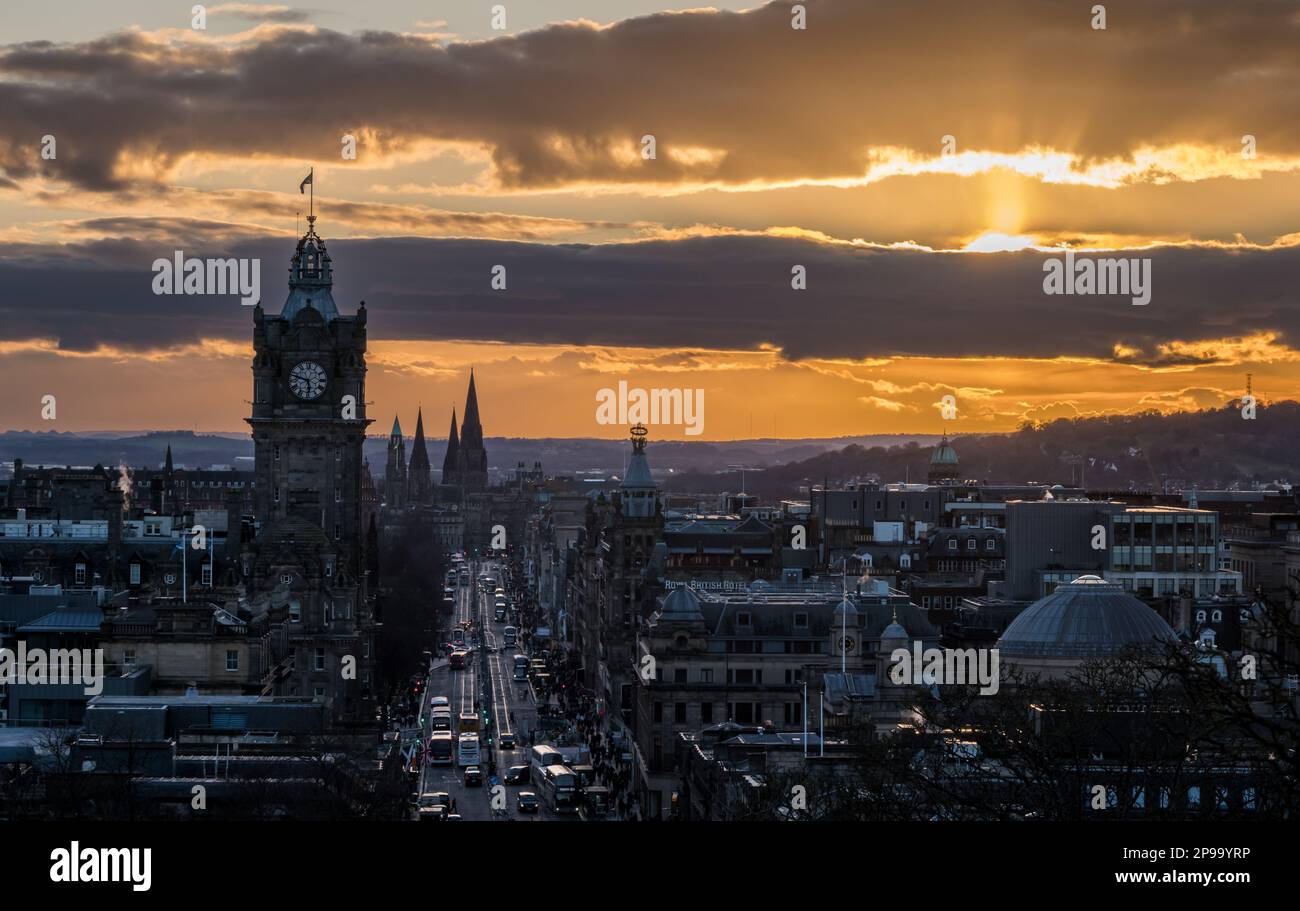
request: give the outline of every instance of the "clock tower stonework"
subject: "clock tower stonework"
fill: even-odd
[[[243,571],[258,609],[266,613],[274,631],[264,693],[323,698],[337,715],[357,712],[369,697],[369,670],[357,671],[373,654],[366,589],[362,511],[363,444],[367,426],[365,395],[366,308],[363,301],[354,316],[341,316],[332,296],[332,263],[323,240],[316,234],[313,214],[291,260],[288,297],[279,315],[266,315],[260,303],[255,308],[251,430],[254,443],[256,537],[245,549]],[[342,669],[351,664],[351,677]]]

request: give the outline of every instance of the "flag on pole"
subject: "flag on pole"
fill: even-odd
[[[300,195],[305,193],[305,187],[308,185],[314,185],[313,179],[314,167],[309,172],[309,174],[304,178],[300,184]]]

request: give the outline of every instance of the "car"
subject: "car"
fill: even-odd
[[[529,767],[526,765],[513,765],[506,770],[504,778],[505,782],[509,784],[515,784],[524,782],[529,779]]]
[[[516,739],[514,734],[509,732],[501,734],[499,744],[501,749],[506,750],[511,750],[515,748],[516,744]]]
[[[468,766],[464,772],[464,782],[465,786],[482,786],[482,772],[478,766]]]
[[[539,802],[536,793],[529,791],[521,791],[517,796],[517,810],[521,813],[537,813],[539,809]]]
[[[418,804],[421,808],[437,806],[442,806],[446,807],[450,806],[451,800],[448,792],[440,791],[435,792],[425,792],[419,796]]]
[[[448,819],[448,808],[442,804],[430,807],[420,807],[418,812],[420,821],[442,821]]]
[[[460,821],[463,817],[458,813],[452,813],[445,816],[445,821]]]

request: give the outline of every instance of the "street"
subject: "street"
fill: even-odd
[[[466,637],[475,650],[463,670],[452,670],[445,656],[436,656],[426,682],[421,702],[422,742],[427,745],[432,735],[431,698],[445,695],[451,703],[453,722],[457,724],[462,713],[474,713],[481,722],[483,705],[490,705],[493,725],[490,749],[487,729],[480,730],[482,785],[469,787],[464,784],[464,771],[455,760],[451,765],[431,764],[427,751],[421,762],[418,794],[443,791],[450,796],[452,811],[465,820],[512,820],[539,821],[556,818],[543,806],[535,813],[519,813],[515,798],[520,791],[538,791],[526,781],[516,784],[505,784],[504,773],[511,765],[527,765],[529,735],[538,722],[531,683],[513,681],[513,648],[503,650],[503,629],[510,621],[496,622],[493,615],[493,586],[479,586],[477,577],[484,571],[499,580],[501,569],[495,562],[471,563],[468,581],[457,580],[454,611],[449,624],[453,628],[462,622],[472,623],[476,635]],[[493,798],[489,754],[495,762],[495,775],[499,783],[497,809],[493,811]],[[502,750],[500,746],[501,734],[512,734],[517,742],[513,749]]]

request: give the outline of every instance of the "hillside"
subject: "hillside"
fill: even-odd
[[[1159,489],[1163,486],[1211,488],[1243,487],[1300,477],[1300,402],[1286,401],[1260,407],[1255,420],[1245,420],[1235,407],[1209,411],[1067,419],[1023,427],[1012,434],[954,435],[963,477],[1004,484],[1033,482],[1087,485],[1090,489]],[[913,443],[893,447],[851,445],[763,471],[749,471],[745,479],[748,492],[771,498],[796,495],[801,488],[828,480],[832,485],[877,478],[882,481],[925,481],[931,448]],[[739,474],[688,472],[673,477],[667,490],[708,492],[740,489]]]

